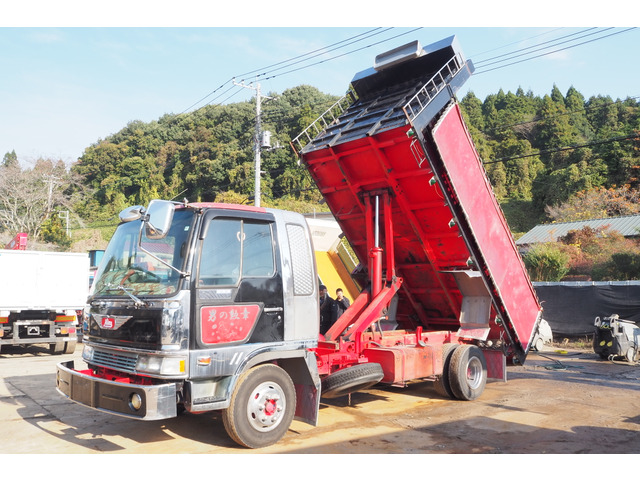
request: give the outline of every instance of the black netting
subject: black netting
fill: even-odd
[[[640,322],[640,282],[630,282],[571,282],[549,283],[534,283],[534,287],[543,308],[543,317],[551,326],[554,336],[559,335],[576,336],[593,334],[595,317],[606,317],[616,313],[622,319]]]

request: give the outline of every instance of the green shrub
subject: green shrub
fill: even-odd
[[[534,245],[524,256],[523,259],[532,281],[548,281],[552,282],[559,281],[564,277],[569,270],[569,263],[570,257],[558,244],[552,243],[542,243]]]
[[[592,277],[594,281],[615,281],[636,280],[640,279],[640,254],[632,252],[619,252],[612,254],[610,260],[604,263],[594,266]]]

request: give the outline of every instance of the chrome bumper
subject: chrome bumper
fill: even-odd
[[[74,370],[73,361],[60,363],[57,365],[56,388],[59,393],[75,402],[97,410],[117,415],[143,420],[157,420],[175,417],[177,413],[177,390],[176,383],[170,383],[148,386],[130,384],[107,380],[96,377]],[[133,407],[137,403],[134,398],[139,401],[139,408]]]

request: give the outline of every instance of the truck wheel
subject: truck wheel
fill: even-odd
[[[461,345],[452,353],[449,369],[449,380],[452,391],[456,399],[463,400],[473,400],[479,397],[484,390],[487,379],[487,371],[486,360],[481,349],[476,346],[470,345]]]
[[[232,394],[229,407],[222,412],[223,424],[229,436],[240,445],[251,448],[261,448],[278,442],[288,430],[294,415],[296,404],[296,397],[294,385],[288,374],[278,366],[271,364],[257,366],[246,371],[239,377],[238,382]]]
[[[49,344],[49,350],[51,354],[61,354],[65,351],[64,350],[65,347],[63,343],[56,342],[56,343]]]
[[[64,352],[66,354],[71,354],[75,352],[75,350],[77,342],[75,341],[70,341],[65,343]]]
[[[451,389],[449,378],[449,371],[451,362],[451,358],[455,349],[460,345],[456,344],[445,344],[442,349],[443,361],[443,369],[442,374],[434,383],[434,390],[440,395],[446,398],[456,398]]]
[[[378,383],[384,377],[384,373],[380,364],[376,363],[363,363],[342,369],[329,375],[322,380],[321,393],[321,397],[326,398],[335,398],[368,388]]]

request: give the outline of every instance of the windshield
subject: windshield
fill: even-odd
[[[180,274],[152,256],[140,249],[138,243],[141,221],[120,224],[109,243],[97,272],[92,295],[169,295],[177,292]],[[192,210],[179,210],[174,213],[173,221],[167,236],[158,240],[148,239],[142,232],[142,247],[179,270],[183,269],[188,249],[187,247],[194,214]]]

